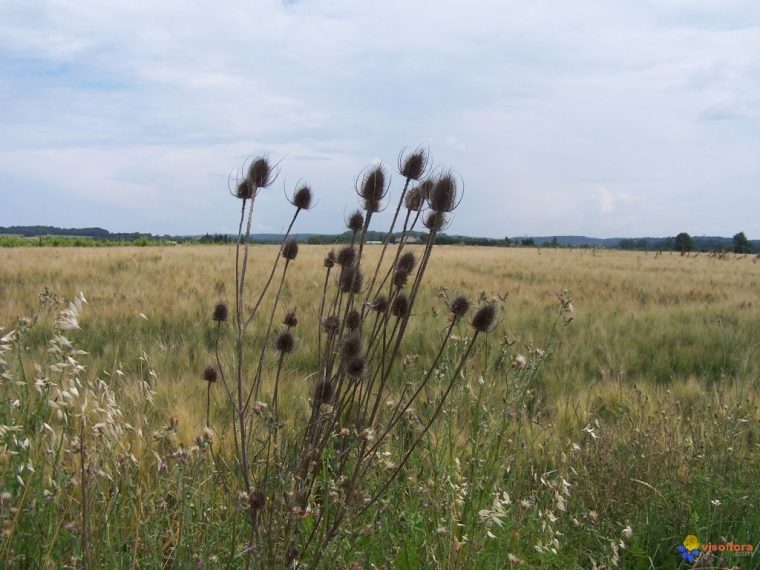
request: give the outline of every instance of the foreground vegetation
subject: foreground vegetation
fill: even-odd
[[[331,547],[326,567],[461,567],[650,568],[687,567],[674,550],[689,533],[706,542],[758,543],[760,532],[758,366],[760,265],[752,261],[613,252],[441,248],[434,254],[404,349],[403,364],[393,379],[398,390],[422,378],[447,327],[446,295],[471,290],[501,306],[502,323],[484,344],[478,345],[451,392],[440,421],[431,428],[385,496]],[[241,499],[228,490],[233,454],[223,421],[204,432],[206,383],[198,378],[214,344],[213,300],[230,296],[231,247],[149,249],[5,250],[0,271],[3,379],[0,407],[0,515],[3,527],[0,555],[6,567],[239,567],[246,559],[250,543]],[[382,448],[375,470],[395,469],[410,439],[434,412],[435,397],[472,334],[465,322],[458,326],[430,386]],[[324,246],[302,246],[295,271],[283,288],[282,307],[299,306],[300,331],[315,325],[318,298],[306,293],[321,287]],[[303,387],[317,354],[316,339],[297,335],[298,344],[283,371],[281,399],[290,418],[308,412],[310,395]],[[718,552],[708,567],[757,568],[758,558]],[[66,329],[60,313],[81,290],[87,297],[77,316],[78,329]],[[555,293],[570,289],[575,307],[572,322],[560,303]],[[214,385],[211,405],[217,415],[225,413],[224,394]],[[257,246],[251,258],[264,261],[277,255],[277,247]],[[303,514],[304,526],[319,512],[319,497]],[[257,261],[250,270],[260,278],[268,269]],[[82,413],[93,430],[82,431]]]

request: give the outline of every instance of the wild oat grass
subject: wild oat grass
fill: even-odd
[[[676,548],[688,533],[710,542],[759,543],[760,531],[758,368],[760,265],[753,260],[582,250],[489,249],[439,246],[430,260],[383,410],[391,410],[427,376],[431,377],[374,457],[371,484],[382,486],[387,475],[399,471],[367,513],[356,512],[316,562],[320,568],[456,568],[679,568]],[[249,560],[288,559],[288,552],[266,553],[267,544],[251,542],[249,512],[266,510],[276,498],[254,491],[238,497],[231,414],[213,357],[217,329],[223,342],[234,342],[233,320],[235,284],[235,247],[0,250],[0,360],[3,378],[0,406],[0,557],[7,568],[106,567],[238,568]],[[261,394],[269,403],[278,385],[278,407],[287,419],[308,416],[312,401],[331,403],[335,387],[311,376],[327,341],[317,331],[329,247],[300,245],[280,297],[272,334],[265,338],[267,319],[256,318],[246,336],[246,345],[270,347],[261,381]],[[465,318],[454,327],[434,368],[436,350],[446,335],[461,292],[475,309],[486,301],[499,308],[499,325],[457,370],[475,332]],[[278,246],[250,246],[250,282],[267,281],[275,258],[293,256]],[[340,498],[341,488],[325,487],[298,515],[303,532],[311,531],[327,494]],[[756,568],[759,558],[724,554],[702,562],[715,567]],[[367,345],[346,337],[339,347],[347,363]],[[367,268],[379,261],[381,247],[367,244],[362,253]],[[378,197],[377,175],[370,172],[369,209]],[[353,429],[335,431],[335,452]],[[229,314],[215,320],[225,298]],[[491,328],[491,318],[481,314],[483,331]],[[408,246],[420,261],[424,247]],[[440,394],[450,390],[439,413]],[[307,205],[303,194],[292,203]]]

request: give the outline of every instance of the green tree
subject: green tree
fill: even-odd
[[[752,250],[752,246],[744,232],[739,232],[733,236],[733,247],[735,253],[750,253]]]
[[[681,232],[676,236],[674,246],[674,250],[679,251],[683,254],[687,252],[692,251],[693,247],[693,239],[689,234],[685,232]]]

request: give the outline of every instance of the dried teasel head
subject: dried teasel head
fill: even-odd
[[[258,157],[251,163],[248,169],[247,179],[249,186],[256,190],[260,188],[267,188],[274,182],[274,178],[272,175],[272,169],[267,158],[265,157]]]
[[[408,179],[417,180],[423,175],[427,167],[428,161],[428,154],[425,149],[419,148],[413,152],[399,159],[399,171],[402,176]]]
[[[314,400],[316,404],[320,405],[329,403],[332,399],[334,395],[334,387],[333,383],[329,380],[323,380],[318,383],[315,388],[314,393]]]
[[[290,331],[286,330],[280,332],[277,336],[275,340],[275,347],[278,352],[289,354],[294,351],[295,345],[295,339],[293,335]]]
[[[374,300],[370,306],[371,309],[380,313],[385,313],[388,308],[388,302],[387,298],[383,295],[378,295]]]
[[[322,321],[321,326],[324,331],[329,335],[333,335],[337,333],[340,327],[340,321],[337,316],[333,315],[327,317]]]
[[[381,209],[381,203],[379,200],[365,199],[363,202],[363,207],[368,214],[378,213]]]
[[[255,511],[259,511],[264,509],[266,505],[266,496],[264,492],[260,490],[253,490],[250,495],[248,500],[251,510]]]
[[[339,250],[336,257],[336,261],[340,266],[344,267],[348,267],[353,265],[356,259],[357,253],[355,248],[351,246],[345,246]]]
[[[347,361],[354,357],[358,356],[362,351],[363,345],[362,340],[360,335],[356,333],[350,333],[344,337],[341,344],[340,353],[343,360]]]
[[[363,283],[363,275],[358,267],[354,266],[348,266],[350,267],[345,267],[341,273],[339,282],[340,288],[343,293],[358,293],[361,291]]]
[[[281,254],[283,258],[290,261],[294,260],[297,256],[299,247],[297,241],[293,239],[289,239],[283,243],[281,250]]]
[[[202,379],[207,382],[212,383],[217,382],[218,376],[217,370],[214,366],[210,365],[205,367],[202,373]]]
[[[433,190],[435,183],[431,178],[428,178],[419,183],[419,188],[422,196],[424,200],[428,200]]]
[[[472,328],[478,332],[482,332],[487,333],[492,331],[496,322],[497,312],[495,304],[491,303],[485,303],[478,308],[472,319],[471,324]]]
[[[406,286],[409,278],[409,274],[405,272],[400,270],[396,270],[393,275],[392,282],[394,287],[400,289]]]
[[[352,377],[357,378],[363,376],[366,368],[366,363],[364,357],[360,356],[357,356],[348,361],[345,365],[345,369],[347,374]]]
[[[353,232],[358,232],[362,231],[364,224],[364,216],[361,211],[357,210],[352,213],[346,221],[346,227]]]
[[[432,232],[439,232],[445,227],[446,223],[446,216],[443,212],[431,211],[426,216],[423,221],[423,225]]]
[[[361,326],[361,314],[355,309],[351,309],[346,316],[346,326],[349,331],[354,331],[358,330]]]
[[[452,315],[457,318],[461,318],[467,314],[469,310],[470,304],[467,298],[461,295],[457,295],[449,304],[449,309]]]
[[[409,315],[410,307],[410,303],[408,298],[405,294],[401,293],[395,297],[391,305],[391,314],[398,318],[404,318]]]
[[[313,196],[311,188],[308,185],[302,184],[295,191],[290,201],[297,209],[309,210],[311,208],[313,201]]]
[[[419,186],[416,186],[410,189],[409,189],[404,199],[404,203],[406,208],[411,211],[418,211],[421,209],[424,202],[424,197],[422,191]]]
[[[292,310],[287,312],[283,320],[283,324],[289,328],[295,327],[298,323],[298,319],[296,314],[294,310]]]
[[[359,194],[364,200],[378,203],[383,199],[386,193],[386,177],[383,165],[378,165],[364,172],[359,190]]]
[[[225,322],[228,317],[228,306],[224,301],[220,301],[215,305],[212,317],[214,321],[219,322]]]
[[[397,270],[405,273],[409,274],[413,271],[416,264],[416,258],[413,252],[406,252],[399,257],[396,267]]]
[[[335,263],[336,259],[335,251],[332,248],[325,257],[323,262],[323,266],[329,269],[333,267]]]
[[[428,196],[428,203],[433,211],[438,212],[450,212],[455,209],[458,204],[458,197],[457,180],[453,173],[449,171],[442,174],[437,178]]]
[[[254,195],[255,191],[253,187],[251,187],[247,179],[242,179],[237,185],[235,191],[235,197],[242,199],[251,199]]]

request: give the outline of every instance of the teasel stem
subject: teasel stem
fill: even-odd
[[[278,254],[274,261],[273,266],[267,281],[264,286],[255,305],[246,321],[245,326],[247,327],[254,318],[267,291],[270,286],[278,265],[281,256],[278,251]],[[281,243],[281,247],[285,244],[288,239],[293,226],[301,210],[299,207],[295,212],[291,220]]]
[[[207,395],[206,418],[206,427],[209,428],[210,426],[210,402],[211,386],[212,382],[207,382]]]
[[[236,252],[235,263],[236,277],[235,281],[236,291],[236,322],[239,328],[240,324],[240,314],[241,312],[238,303],[241,298],[240,291],[240,285],[239,281],[240,277],[240,271],[239,267],[240,259],[240,248],[242,236],[242,230],[245,217],[246,198],[243,198],[241,208],[241,213],[239,225],[238,235],[236,243]]]
[[[396,467],[386,482],[361,511],[360,516],[366,513],[369,508],[378,500],[387,489],[407,462],[414,450],[421,441],[437,418],[464,365],[470,354],[480,331],[474,330],[473,335],[464,353],[461,358],[455,371],[452,375],[446,389],[441,397],[435,410],[422,432],[406,452],[400,463]]]
[[[365,301],[368,299],[372,292],[390,240],[402,206],[411,180],[410,178],[406,178],[404,186],[398,202],[396,210],[388,231],[385,237],[379,258],[374,271],[373,276],[367,291],[367,297]]]
[[[82,499],[81,513],[83,564],[85,570],[92,568],[91,554],[89,546],[89,534],[88,495],[87,490],[88,482],[86,460],[85,428],[86,420],[83,415],[80,427],[80,457],[81,461],[80,472],[81,501]]]
[[[321,369],[322,359],[321,345],[322,343],[322,329],[321,325],[324,313],[324,309],[330,274],[332,267],[327,267],[325,277],[319,312],[317,325],[318,333],[318,351],[317,351],[319,360],[318,363],[318,369]]]
[[[244,410],[247,410],[252,396],[255,392],[257,398],[259,393],[265,353],[268,346],[274,318],[281,294],[285,279],[290,263],[291,259],[286,259],[272,309],[270,315],[266,332],[260,353],[255,376],[245,404]]]
[[[280,378],[285,354],[284,352],[280,352],[278,360],[274,391],[272,403],[272,411],[276,420],[278,415],[277,411],[278,399],[278,391]]]

